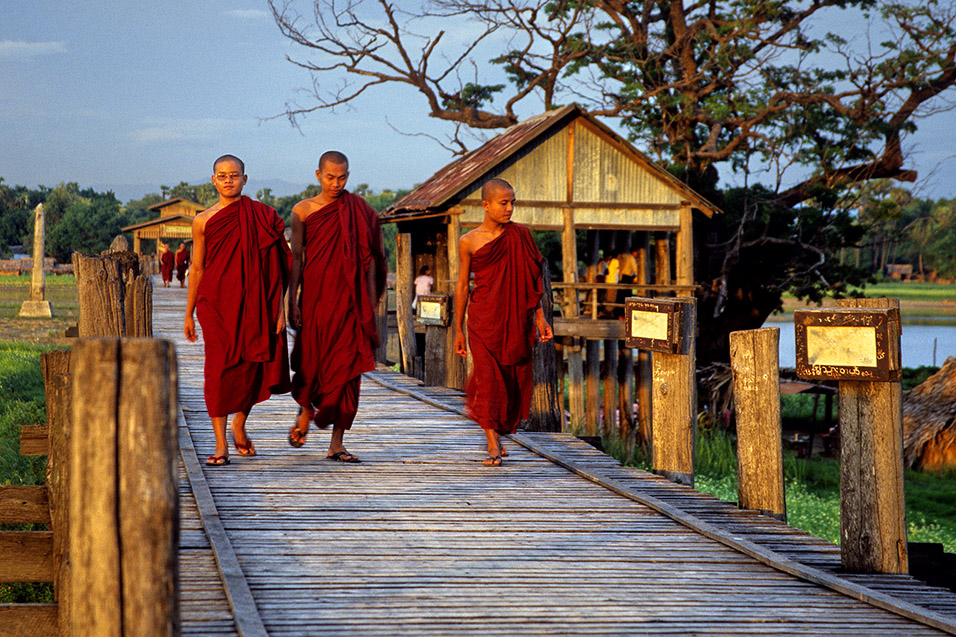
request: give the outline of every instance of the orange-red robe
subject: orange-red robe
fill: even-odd
[[[304,257],[299,304],[303,325],[296,335],[291,361],[293,371],[292,394],[298,404],[316,409],[314,420],[319,427],[334,425],[349,429],[357,411],[361,373],[375,369],[374,350],[378,345],[376,306],[385,288],[387,270],[377,214],[363,199],[346,191],[332,203],[310,214],[304,221]],[[368,286],[369,267],[374,268],[376,287],[373,299]]]
[[[290,388],[286,334],[276,334],[290,267],[291,253],[284,237],[284,223],[272,208],[243,196],[240,200],[222,209],[208,220],[204,229],[205,245],[204,272],[198,288],[196,309],[205,344],[204,393],[209,415],[215,417],[245,411],[273,394],[289,392]]]
[[[186,280],[185,279],[189,263],[190,252],[184,248],[181,250],[177,250],[175,254],[176,272],[177,279],[182,283]]]
[[[162,255],[160,257],[160,266],[162,278],[164,282],[170,282],[172,278],[172,274],[174,266],[174,257],[172,252],[168,249],[163,251]]]
[[[471,263],[475,286],[470,295],[467,325],[473,368],[466,387],[468,413],[481,427],[507,434],[513,433],[521,420],[528,418],[533,384],[532,369],[532,353],[536,332],[534,317],[542,295],[542,257],[527,228],[516,223],[507,223],[502,234],[477,250],[472,256]]]

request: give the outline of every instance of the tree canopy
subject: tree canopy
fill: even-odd
[[[414,7],[391,0],[269,0],[277,26],[303,53],[289,58],[313,77],[306,101],[288,101],[285,114],[294,122],[306,113],[370,98],[379,85],[404,86],[421,96],[423,112],[451,124],[443,146],[459,155],[468,149],[464,131],[506,128],[525,116],[574,101],[596,116],[617,119],[631,140],[690,186],[724,210],[701,235],[707,248],[696,265],[700,288],[703,358],[725,356],[727,330],[759,326],[788,290],[813,300],[864,281],[869,271],[836,258],[842,249],[858,247],[868,227],[858,223],[860,187],[872,180],[914,181],[918,175],[906,162],[907,140],[922,117],[952,107],[956,76],[956,4],[934,0],[712,0],[703,3],[678,0],[427,0]]]

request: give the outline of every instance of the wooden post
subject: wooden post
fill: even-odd
[[[617,424],[616,416],[618,399],[617,382],[618,350],[618,341],[614,339],[605,339],[603,343],[604,357],[604,363],[602,368],[603,392],[603,434],[610,434],[616,430]]]
[[[459,244],[461,233],[460,214],[450,214],[447,226],[448,239],[447,244],[448,273],[449,283],[446,292],[449,296],[449,310],[450,316],[454,317],[454,310],[456,301],[454,297],[455,289],[459,275]],[[445,332],[445,370],[446,374],[445,385],[450,388],[461,389],[465,387],[466,374],[465,369],[465,360],[454,352],[454,342],[456,326],[453,319]]]
[[[139,258],[133,252],[115,252],[104,256],[92,257],[74,253],[72,258],[77,285],[79,301],[78,333],[80,337],[104,336],[109,337],[138,336],[150,336],[152,332],[152,289],[149,280],[139,275]]]
[[[695,338],[696,316],[695,299],[680,299],[683,304],[683,336],[680,353],[674,354],[654,352],[652,358],[653,366],[652,461],[653,472],[674,481],[693,486],[694,458],[694,441],[696,430]]]
[[[375,351],[375,361],[381,364],[387,364],[388,321],[388,291],[386,288],[385,292],[376,307],[376,323],[379,340],[379,344]]]
[[[676,268],[677,272],[676,281],[678,285],[693,285],[694,279],[692,210],[689,203],[683,201],[680,211],[680,228],[676,240]]]
[[[757,510],[786,522],[786,508],[783,476],[782,443],[779,380],[779,327],[752,330],[732,332],[729,337],[736,419],[738,467],[738,504],[741,508]]]
[[[901,382],[897,381],[874,382],[843,380],[839,382],[839,412],[841,463],[841,561],[844,569],[855,572],[908,573],[908,564],[904,486]],[[899,308],[899,299],[876,298],[872,299],[845,299],[835,302],[839,308]],[[898,353],[899,341],[889,344]]]
[[[446,355],[445,349],[448,327],[435,325],[427,325],[425,329],[425,351],[423,357],[423,381],[425,386],[444,386],[446,379],[446,371],[445,367]]]
[[[553,339],[545,343],[535,340],[533,351],[533,388],[530,414],[529,431],[539,431],[560,432],[562,428],[561,409],[557,385],[557,379],[559,367],[555,345]],[[542,266],[543,293],[541,303],[545,319],[549,324],[553,325],[553,299],[548,261],[543,261]]]
[[[45,396],[49,434],[49,450],[46,472],[46,481],[49,494],[50,528],[53,533],[54,598],[57,603],[57,620],[59,626],[70,626],[70,598],[71,586],[69,552],[69,456],[72,409],[72,393],[70,369],[71,350],[55,350],[41,355],[41,366],[44,379]]]
[[[583,388],[584,384],[582,345],[582,339],[575,337],[565,337],[564,348],[567,357],[568,379],[568,392],[570,419],[569,426],[578,427],[585,422],[585,400]],[[563,282],[578,283],[577,264],[578,260],[577,253],[573,211],[571,208],[563,208],[562,255]],[[565,290],[564,317],[576,319],[579,315],[576,289]]]
[[[668,285],[672,283],[670,260],[670,246],[667,232],[658,232],[655,238],[655,280],[658,285]]]
[[[600,348],[601,344],[599,340],[585,339],[585,427],[587,435],[592,436],[599,435],[600,372]]]
[[[620,416],[619,429],[621,439],[629,450],[632,443],[633,426],[634,382],[634,363],[632,350],[622,344],[619,351],[617,364],[618,386],[618,408]]]
[[[82,339],[75,345],[71,362],[73,371],[72,414],[73,431],[70,453],[70,532],[69,551],[74,589],[70,594],[71,634],[123,635],[170,635],[178,631],[177,556],[178,533],[176,385],[176,359],[172,343],[150,339]]]
[[[637,427],[637,443],[643,446],[649,446],[651,442],[651,429],[653,408],[652,399],[653,369],[651,352],[639,349],[635,379],[638,406]],[[650,248],[649,244],[650,234],[646,232],[639,251],[637,278],[637,283],[646,284],[650,281]],[[663,272],[659,265],[655,270],[656,276],[655,280],[657,284],[670,284],[669,267]]]
[[[396,301],[402,372],[409,376],[414,376],[414,360],[416,352],[414,325],[414,319],[411,305],[413,298],[413,278],[411,249],[412,243],[410,233],[398,233],[397,237],[397,268]]]

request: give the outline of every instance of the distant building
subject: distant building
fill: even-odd
[[[141,239],[147,239],[166,240],[171,239],[175,241],[186,242],[191,240],[191,227],[193,218],[206,207],[182,198],[174,198],[149,206],[149,211],[159,211],[159,218],[122,228],[122,232],[131,232],[134,238],[133,251],[141,254]]]
[[[910,264],[889,264],[885,266],[885,274],[893,279],[904,280],[912,278],[913,272],[913,266]]]

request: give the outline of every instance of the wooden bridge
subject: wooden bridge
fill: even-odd
[[[213,449],[212,431],[202,397],[202,344],[186,342],[181,333],[185,290],[155,287],[154,335],[176,341],[182,413],[179,436],[182,453],[180,567],[181,626],[184,634],[300,635],[429,633],[566,634],[905,634],[956,633],[956,596],[904,575],[841,575],[838,548],[777,521],[736,507],[647,473],[626,467],[567,434],[517,434],[502,468],[484,467],[483,433],[461,413],[462,396],[450,390],[423,387],[410,378],[383,370],[364,377],[359,415],[345,442],[364,462],[351,466],[324,460],[329,434],[313,429],[303,449],[290,448],[285,439],[297,409],[289,396],[278,396],[254,408],[247,427],[259,454],[249,459],[233,454],[231,465],[212,469],[200,463]]]
[[[474,634],[814,634],[845,635],[956,634],[956,596],[907,576],[843,574],[839,548],[778,521],[619,463],[569,434],[519,433],[506,443],[511,453],[502,467],[484,467],[484,435],[462,412],[462,396],[383,369],[364,376],[359,416],[345,443],[364,460],[358,465],[325,461],[329,432],[311,431],[303,449],[290,448],[286,439],[297,409],[290,397],[281,395],[255,407],[247,427],[259,454],[249,459],[234,453],[229,466],[209,468],[202,463],[213,450],[213,434],[202,396],[203,347],[182,338],[185,289],[154,287],[153,335],[175,342],[179,385],[177,406],[179,521],[178,551],[172,492],[139,491],[133,502],[122,497],[129,481],[143,481],[130,462],[168,473],[176,441],[151,422],[148,392],[137,378],[154,363],[126,353],[102,378],[130,386],[122,392],[88,376],[87,350],[110,350],[110,341],[93,342],[72,362],[73,401],[69,463],[56,461],[48,484],[52,531],[0,532],[0,580],[57,582],[58,604],[0,606],[0,635],[151,634],[172,622],[183,635]],[[49,522],[45,487],[0,488],[0,522]],[[63,445],[63,428],[56,423],[61,408],[48,409],[50,428],[31,444],[35,453],[53,453]],[[168,349],[153,341],[130,344],[130,352]],[[168,384],[168,368],[149,382],[160,394]],[[104,464],[121,468],[103,473],[110,485],[88,476]],[[154,542],[177,560],[158,558],[164,551],[137,550]],[[58,505],[65,492],[57,483],[69,479],[69,506]],[[104,536],[112,556],[94,547]],[[175,560],[179,585],[168,575]],[[102,404],[105,417],[86,411]],[[151,534],[152,519],[166,526]]]

